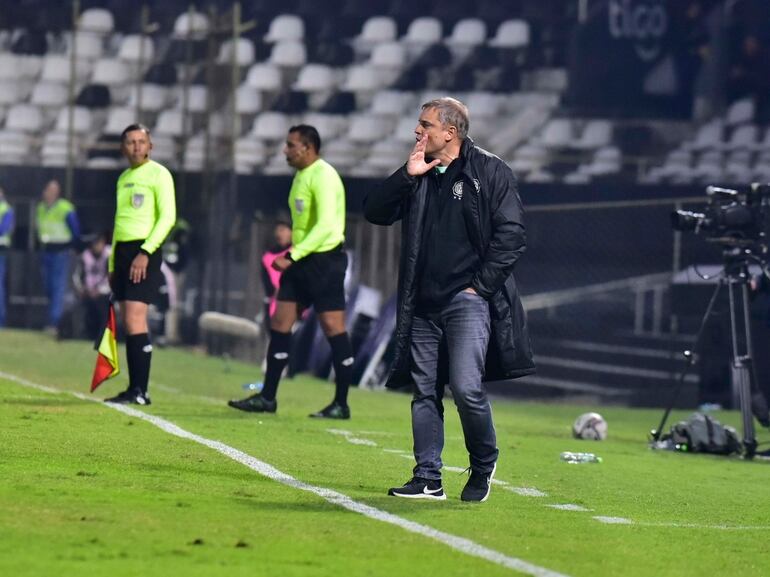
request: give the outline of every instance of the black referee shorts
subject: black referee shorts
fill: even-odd
[[[144,240],[121,242],[116,243],[115,248],[112,289],[116,301],[132,300],[152,304],[158,301],[159,295],[159,289],[162,282],[162,274],[160,269],[162,261],[162,249],[160,248],[150,255],[145,279],[137,284],[130,280],[130,269],[132,261],[139,253]]]
[[[348,260],[347,255],[341,245],[331,251],[311,254],[294,263],[281,275],[279,292],[277,297],[277,301],[297,302],[305,308],[313,306],[316,312],[336,311],[345,309],[344,281]]]

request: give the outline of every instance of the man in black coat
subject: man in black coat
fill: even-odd
[[[452,98],[441,98],[424,103],[415,133],[417,141],[406,163],[365,199],[365,217],[374,224],[389,225],[402,219],[402,250],[400,262],[395,361],[387,386],[413,385],[412,418],[416,466],[411,480],[402,487],[391,488],[389,495],[409,498],[446,499],[441,483],[443,436],[443,389],[448,381],[460,416],[470,460],[471,475],[460,497],[467,502],[487,500],[498,456],[494,426],[484,382],[514,378],[535,372],[525,317],[513,275],[514,265],[525,249],[526,240],[521,203],[511,169],[497,157],[475,146],[467,135],[469,123],[467,106]]]

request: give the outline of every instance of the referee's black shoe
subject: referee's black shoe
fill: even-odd
[[[259,393],[256,394],[241,400],[232,400],[228,401],[228,406],[240,410],[248,412],[260,412],[275,413],[277,408],[277,399],[269,400],[265,398]]]
[[[316,412],[309,415],[312,418],[339,419],[341,420],[350,419],[350,408],[346,405],[344,406],[335,401],[326,407]]]
[[[151,401],[149,395],[132,389],[128,389],[113,397],[105,399],[104,402],[118,404],[135,404],[145,406],[151,405]]]

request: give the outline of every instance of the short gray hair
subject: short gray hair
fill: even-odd
[[[424,103],[421,108],[423,111],[427,109],[434,109],[438,111],[439,119],[443,126],[455,126],[457,130],[460,139],[465,139],[468,133],[469,127],[469,114],[467,106],[457,99],[450,97],[442,97]]]

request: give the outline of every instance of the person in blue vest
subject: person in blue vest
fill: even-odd
[[[78,242],[80,235],[80,224],[73,204],[68,200],[61,198],[61,186],[57,180],[50,180],[42,191],[42,200],[38,204],[36,210],[36,224],[37,236],[42,253],[42,272],[48,304],[46,331],[55,334],[63,309],[69,278],[71,248]]]
[[[4,191],[0,187],[0,328],[5,325],[6,317],[6,295],[5,293],[7,253],[11,245],[11,240],[14,224],[14,212],[12,208],[5,198]]]

